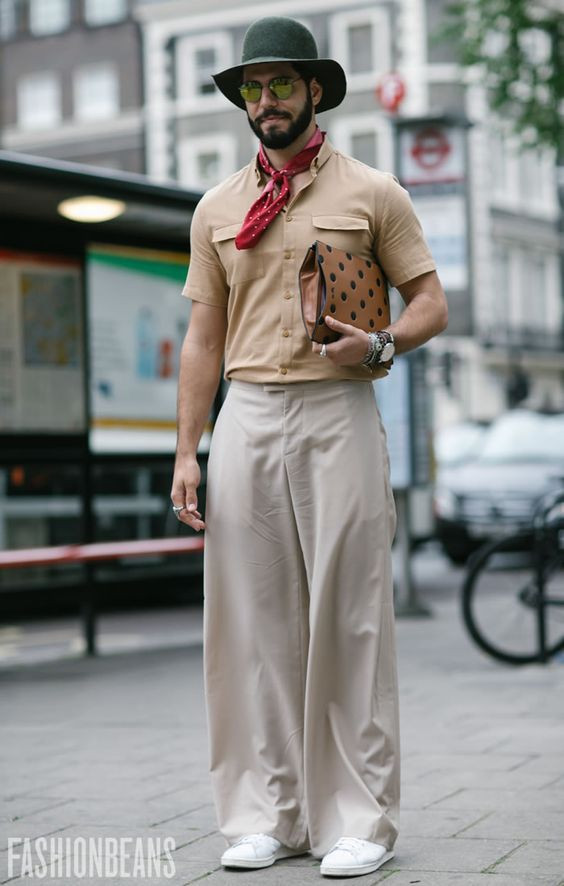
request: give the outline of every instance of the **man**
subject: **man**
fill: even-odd
[[[206,529],[204,593],[204,668],[212,785],[220,831],[230,845],[220,860],[225,867],[262,868],[281,858],[312,851],[325,875],[348,876],[371,872],[391,858],[398,831],[399,779],[399,729],[390,548],[396,524],[384,434],[371,380],[387,375],[392,356],[421,344],[445,328],[447,311],[443,292],[408,196],[394,177],[368,167],[336,151],[316,125],[315,113],[337,106],[347,91],[344,72],[335,60],[319,59],[314,38],[306,28],[291,19],[269,17],[253,23],[246,34],[241,64],[213,77],[222,93],[244,111],[261,144],[257,159],[205,195],[195,211],[191,232],[191,262],[184,294],[193,300],[190,324],[182,351],[178,403],[178,449],[171,496],[178,518],[196,530]],[[341,338],[325,347],[310,343],[302,324],[297,279],[307,249],[316,238],[361,257],[377,258],[407,306],[382,337],[328,319]],[[197,490],[201,477],[195,453],[218,383],[223,358],[230,388],[215,426],[208,465],[205,524],[198,509]]]

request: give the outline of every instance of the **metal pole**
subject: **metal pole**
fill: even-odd
[[[90,342],[88,302],[89,298],[87,275],[87,253],[84,247],[82,257],[83,355],[85,442],[82,460],[82,543],[89,543],[95,541],[95,519],[93,505],[93,459],[90,446],[91,414],[90,379]],[[95,566],[90,563],[84,563],[84,583],[82,601],[82,614],[83,634],[86,655],[91,656],[97,655],[96,644],[96,585]]]
[[[398,520],[397,543],[399,547],[401,566],[401,574],[400,581],[395,584],[395,613],[397,617],[429,617],[433,614],[430,609],[422,604],[418,596],[411,568],[411,539],[409,513],[408,490],[400,490],[395,493],[396,507]]]
[[[534,552],[536,581],[537,603],[536,601],[537,617],[538,657],[539,662],[546,663],[548,659],[546,644],[546,611],[545,588],[545,559],[547,552],[546,521],[546,511],[542,508],[537,514],[537,518],[535,522],[533,548]]]

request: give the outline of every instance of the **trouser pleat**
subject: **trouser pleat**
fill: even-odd
[[[393,846],[398,832],[399,776],[399,726],[390,547],[396,522],[384,434],[370,383],[332,382],[276,387],[233,383],[216,424],[208,468],[204,602],[204,671],[210,747],[210,770],[219,826],[228,843],[248,832],[264,831],[297,849],[309,847],[320,857],[340,835],[349,834]]]

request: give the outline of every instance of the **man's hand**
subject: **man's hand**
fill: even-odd
[[[201,514],[197,509],[198,504],[196,491],[199,485],[201,477],[200,469],[196,458],[177,456],[173,478],[171,497],[172,505],[185,508],[177,514],[178,519],[197,531],[205,528],[205,524],[201,518]]]
[[[325,321],[329,329],[340,334],[339,340],[326,346],[326,356],[337,365],[355,366],[362,363],[369,350],[369,340],[368,333],[352,325],[343,323],[331,317],[326,317]],[[322,345],[312,342],[312,350],[316,353],[320,353]]]

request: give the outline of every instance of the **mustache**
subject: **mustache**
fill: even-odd
[[[277,117],[283,119],[291,119],[291,115],[285,112],[282,112],[273,110],[271,111],[267,111],[255,119],[255,125],[260,125],[267,118]]]

